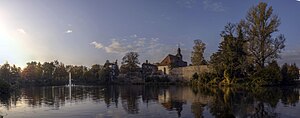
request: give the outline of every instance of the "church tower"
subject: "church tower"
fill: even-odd
[[[176,56],[181,60],[182,60],[182,56],[180,46],[180,45],[179,43]]]

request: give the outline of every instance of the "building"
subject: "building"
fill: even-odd
[[[143,75],[145,75],[146,76],[155,74],[158,70],[158,67],[156,65],[152,64],[149,63],[147,59],[146,62],[142,64],[142,71]]]
[[[104,68],[110,68],[110,80],[112,80],[116,79],[119,74],[119,69],[118,65],[117,60],[113,63],[110,63],[108,59],[104,65]]]
[[[187,66],[187,62],[186,62],[182,60],[182,56],[180,47],[178,47],[177,52],[177,54],[176,55],[172,55],[170,54],[163,59],[157,66],[158,66],[158,70],[162,72],[164,73],[162,74],[170,74],[172,68],[182,67],[186,67]]]

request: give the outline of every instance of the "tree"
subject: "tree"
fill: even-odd
[[[53,74],[53,78],[56,80],[62,80],[67,79],[68,75],[67,69],[66,68],[63,63],[56,60],[53,62],[55,67],[54,66]]]
[[[295,63],[291,65],[289,65],[286,63],[282,66],[281,71],[282,78],[283,78],[281,83],[284,84],[291,84],[293,83],[295,79],[299,79],[299,69],[296,65]]]
[[[273,60],[273,61],[269,63],[267,67],[268,67],[269,70],[272,70],[271,73],[268,73],[274,77],[267,78],[272,80],[270,81],[274,84],[278,84],[281,80],[282,82],[282,78],[280,66],[278,65],[277,61]]]
[[[233,24],[229,23],[230,24],[226,25],[224,30],[221,34],[221,36],[223,40],[219,45],[219,50],[211,56],[211,60],[210,62],[216,73],[217,74],[222,77],[226,77],[225,78],[229,83],[232,79],[237,78],[242,78],[247,75],[245,75],[245,74],[247,63],[247,55],[245,51],[245,47],[246,41],[244,40],[242,32],[240,26],[237,26]]]
[[[10,83],[11,75],[11,68],[9,64],[7,63],[5,63],[5,64],[1,66],[0,71],[0,78],[7,82],[8,83]]]
[[[32,81],[34,81],[41,78],[42,73],[42,69],[40,68],[42,68],[41,64],[34,61],[32,62],[27,63],[27,68],[26,66],[22,72],[22,77],[25,79]]]
[[[273,15],[273,9],[272,7],[268,7],[266,3],[261,2],[256,6],[251,8],[248,13],[245,20],[242,20],[241,23],[245,32],[246,39],[248,40],[248,52],[253,58],[256,65],[256,67],[260,68],[260,69],[265,67],[265,63],[267,63],[279,57],[279,55],[278,55],[285,46],[284,44],[285,40],[285,39],[284,35],[280,34],[280,35],[274,38],[272,35],[273,33],[278,32],[278,27],[280,24],[280,20],[277,15]]]
[[[201,42],[203,41],[199,39],[198,40],[194,40],[194,45],[191,58],[192,65],[205,65],[206,63],[205,59],[204,58],[204,51],[206,47],[205,48],[205,43]]]
[[[130,53],[126,53],[124,57],[122,59],[121,71],[122,73],[131,72],[135,72],[137,71],[139,67],[138,68],[138,64],[140,64],[139,60],[138,59],[139,54],[136,52],[128,52]]]
[[[282,82],[280,83],[285,84],[287,84],[291,82],[293,80],[289,78],[288,71],[289,66],[286,62],[285,64],[283,64],[281,68]]]
[[[299,69],[295,63],[293,64],[288,68],[288,72],[289,76],[292,80],[299,79]]]
[[[263,85],[276,85],[280,84],[280,83],[282,80],[282,76],[280,68],[276,60],[274,60],[268,64],[265,68],[260,69],[251,76],[252,82],[253,84],[262,86]]]
[[[55,68],[55,66],[53,62],[44,62],[42,66],[43,69],[43,73],[42,78],[46,80],[52,80],[53,79],[53,75]]]
[[[101,78],[100,77],[99,73],[100,73],[101,68],[104,68],[102,67],[98,64],[93,64],[95,65],[92,65],[91,69],[89,71],[91,72],[92,76],[92,78],[97,79]]]

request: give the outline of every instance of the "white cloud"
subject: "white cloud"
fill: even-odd
[[[95,41],[91,43],[90,44],[94,46],[94,47],[98,49],[102,49],[106,51],[108,53],[124,53],[132,51],[137,52],[144,52],[142,53],[148,52],[154,49],[157,49],[158,46],[160,46],[158,40],[158,38],[144,38],[146,37],[140,38],[134,35],[133,35],[128,39],[112,39],[110,44],[106,45],[108,46],[102,45],[102,44]]]
[[[93,41],[93,42],[89,44],[94,45],[95,48],[99,49],[103,48],[103,45],[100,43],[95,42],[97,41]]]
[[[299,2],[300,2],[300,0],[295,0]]]
[[[28,33],[24,31],[26,30],[20,28],[16,30],[18,31],[18,32],[25,35]]]
[[[217,12],[221,12],[225,10],[222,3],[220,2],[216,2],[213,0],[205,0],[201,3],[203,3],[203,6],[205,10],[209,10]]]
[[[118,39],[113,39],[111,44],[108,46],[104,48],[107,53],[123,53],[127,51],[127,47],[122,44],[118,41],[116,40]]]
[[[68,30],[66,30],[65,33],[70,33],[74,32],[70,29]]]

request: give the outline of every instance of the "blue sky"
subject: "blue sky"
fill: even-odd
[[[120,61],[126,52],[135,51],[140,54],[140,61],[143,62],[147,59],[151,62],[159,62],[169,53],[174,54],[179,43],[183,51],[184,60],[190,62],[190,54],[192,50],[193,40],[200,39],[208,45],[204,56],[208,59],[211,54],[216,51],[221,40],[219,35],[225,25],[229,22],[237,23],[246,16],[248,9],[261,1],[255,0],[153,0],[1,0],[0,5],[0,63],[8,62],[23,67],[30,61],[41,61],[39,62],[58,60],[66,64],[83,65],[89,66],[96,63],[103,64],[107,59],[113,61],[117,59]],[[300,22],[300,2],[293,0],[260,0],[266,2],[274,8],[274,13],[280,16],[281,22],[279,29],[280,33],[284,34],[287,39],[286,44],[286,48],[282,54],[281,62],[295,62],[300,66],[300,50],[299,46]]]

